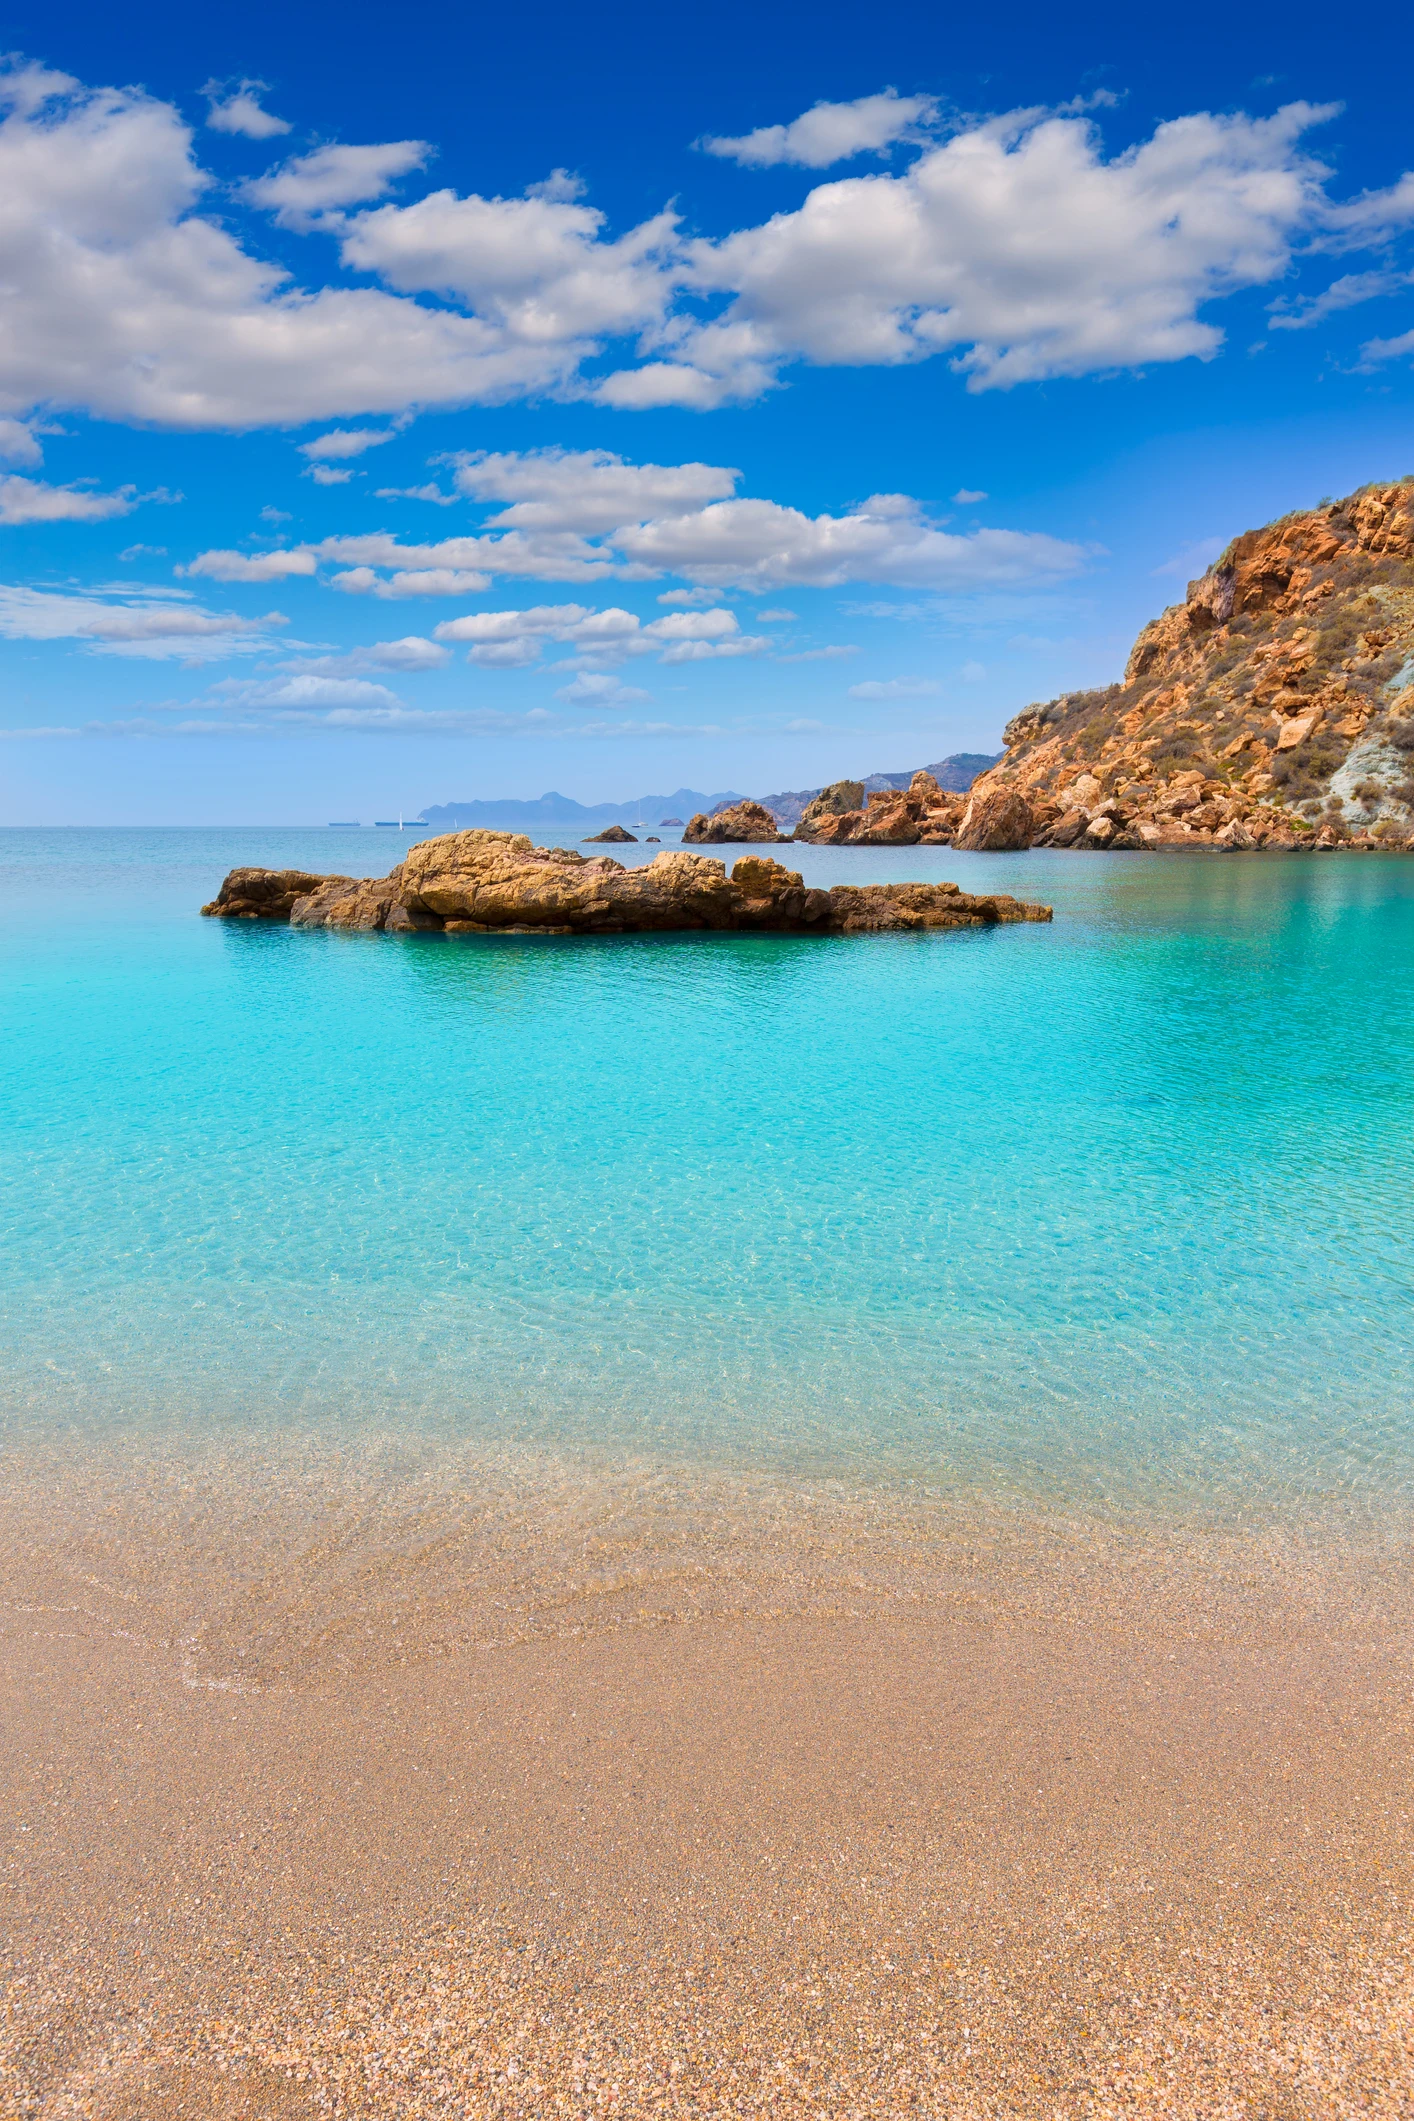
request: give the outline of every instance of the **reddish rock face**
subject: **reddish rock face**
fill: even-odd
[[[1031,802],[1041,843],[1076,847],[1209,846],[1221,851],[1303,846],[1414,847],[1414,555],[1414,480],[1378,485],[1242,535],[1177,604],[1140,631],[1122,683],[1028,707],[1007,726],[1005,757],[973,787],[973,798],[1010,787]]]
[[[971,795],[955,840],[957,847],[978,851],[1018,851],[1031,847],[1036,831],[1036,818],[1026,797],[1009,788],[993,786]]]
[[[765,930],[790,933],[850,933],[910,928],[947,928],[1051,920],[1050,908],[996,896],[972,897],[950,884],[904,884],[817,890],[770,857],[743,856],[729,879],[722,861],[671,849],[631,871],[605,855],[588,861],[575,850],[535,848],[527,837],[471,830],[419,843],[385,879],[318,878],[295,872],[232,871],[205,914],[249,919],[255,906],[269,908],[262,917],[289,920],[293,926],[393,932],[604,934],[682,930]],[[290,876],[308,888],[291,897]]]
[[[964,806],[963,799],[942,790],[933,775],[920,769],[905,790],[890,789],[871,793],[862,807],[838,808],[841,796],[862,789],[859,783],[836,783],[808,808],[796,829],[795,838],[825,845],[853,845],[948,844]]]
[[[683,831],[683,844],[763,843],[782,843],[790,836],[781,833],[774,815],[758,802],[746,800],[716,815],[694,814]]]

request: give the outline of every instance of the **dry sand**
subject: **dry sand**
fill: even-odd
[[[597,1469],[368,1446],[332,1465],[325,1450],[233,1442],[223,1447],[26,1448],[0,1497],[3,1622],[0,2115],[167,2121],[169,2117],[705,2115],[1330,2117],[1414,2114],[1410,1600],[1406,1543],[1242,1528],[1158,1533],[906,1492],[866,1495],[624,1465]]]

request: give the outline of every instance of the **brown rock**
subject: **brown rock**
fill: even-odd
[[[588,860],[573,850],[535,848],[525,836],[470,830],[418,843],[386,880],[298,877],[309,888],[292,897],[287,872],[233,871],[208,910],[239,919],[251,905],[290,907],[284,916],[296,926],[398,932],[601,934],[701,929],[855,933],[870,929],[942,928],[1051,918],[1050,909],[1004,898],[970,897],[951,885],[906,884],[839,888],[830,893],[806,887],[801,876],[768,857],[743,856],[729,879],[722,861],[671,849],[631,871],[605,855]]]
[[[839,780],[825,788],[807,804],[795,829],[794,838],[801,841],[817,841],[820,836],[817,828],[824,820],[863,810],[864,792],[862,781]]]
[[[229,872],[216,899],[201,908],[203,915],[233,918],[258,918],[288,922],[296,900],[329,883],[351,884],[353,880],[345,878],[328,879],[315,874],[293,870],[278,871],[252,868],[238,868]]]
[[[790,837],[780,832],[775,816],[762,805],[752,800],[745,800],[715,815],[695,814],[684,829],[683,844],[782,843]]]
[[[997,784],[988,776],[986,782],[973,790],[955,839],[958,848],[979,851],[1019,851],[1031,847],[1035,833],[1035,819],[1030,803],[1018,790]]]
[[[586,843],[637,844],[636,837],[619,824],[612,824],[597,834],[586,836]]]

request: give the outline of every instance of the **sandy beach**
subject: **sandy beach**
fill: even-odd
[[[291,1444],[248,1451],[37,1449],[3,1496],[6,2005],[0,2111],[28,2117],[707,2115],[1407,2115],[1414,2099],[1414,1980],[1410,1960],[1410,1637],[1402,1545],[1241,1527],[1162,1533],[918,1496],[615,1467],[404,1459],[400,1483],[376,1450],[319,1470]]]

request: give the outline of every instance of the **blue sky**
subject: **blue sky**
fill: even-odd
[[[1132,635],[1237,529],[1414,464],[1414,174],[1407,88],[1413,39],[1393,9],[1343,40],[1323,7],[1197,26],[1116,11],[781,8],[465,11],[220,4],[203,10],[12,9],[0,139],[0,657],[0,822],[309,822],[557,787],[588,802],[685,785],[766,791],[992,746],[1025,701],[1117,675]]]

